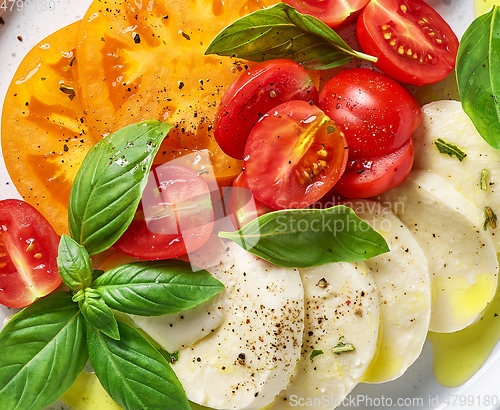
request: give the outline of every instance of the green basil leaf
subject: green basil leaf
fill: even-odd
[[[66,235],[62,235],[59,245],[57,260],[59,272],[63,281],[71,291],[76,292],[89,286],[92,281],[92,263],[90,257],[84,247],[80,245],[72,239]]]
[[[84,319],[80,313],[77,304],[73,303],[69,292],[56,292],[25,308],[9,321],[0,334],[0,401],[2,410],[38,410],[56,401],[73,383],[86,364],[88,358],[85,332]]]
[[[286,210],[267,213],[252,221],[236,232],[220,232],[219,237],[231,239],[250,252],[278,266],[301,268],[321,265],[332,262],[349,262],[362,261],[389,251],[388,245],[382,236],[356,215],[352,209],[344,206],[336,206],[331,208]]]
[[[500,107],[499,103],[500,95],[500,6],[494,6],[490,12],[475,19],[465,32],[460,43],[456,63],[456,74],[460,98],[463,109],[468,115],[482,137],[494,148],[500,149]]]
[[[169,124],[155,120],[149,120],[125,127],[100,141],[90,149],[79,170],[72,185],[69,203],[69,229],[71,237],[84,246],[91,255],[99,253],[109,248],[124,232],[132,220],[142,195],[154,157],[167,133],[173,127]]]
[[[181,384],[165,358],[138,332],[125,324],[118,322],[121,339],[117,341],[97,331],[87,322],[87,334],[89,355],[92,366],[103,387],[118,405],[127,410],[162,409],[191,410]]]
[[[376,58],[353,50],[348,45],[335,31],[313,16],[301,14],[294,8],[285,3],[279,3],[268,8],[256,11],[235,21],[218,34],[209,45],[205,54],[217,54],[223,56],[232,56],[258,62],[272,59],[283,58],[289,59],[309,69],[327,69],[341,66],[357,58],[377,62]]]
[[[193,271],[189,263],[178,260],[165,260],[163,261],[145,261],[130,263],[108,271],[93,282],[92,287],[99,292],[109,307],[122,312],[138,315],[153,316],[180,312],[196,306],[214,296],[224,288],[223,284],[214,278],[206,270]]]
[[[113,312],[107,305],[98,292],[92,289],[86,289],[85,292],[84,297],[78,301],[81,312],[94,328],[113,339],[118,340],[120,339],[117,322]]]

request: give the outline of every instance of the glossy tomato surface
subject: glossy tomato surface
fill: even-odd
[[[445,78],[454,69],[459,42],[454,32],[442,17],[430,6],[422,0],[372,0],[360,14],[357,24],[357,33],[360,44],[364,52],[379,58],[375,65],[382,71],[399,81],[420,86],[435,83]]]
[[[59,237],[47,220],[32,206],[26,202],[14,199],[0,200],[0,303],[6,306],[16,308],[24,307],[55,290],[62,282],[57,265],[57,256],[59,241]]]
[[[158,119],[176,125],[163,143],[155,162],[163,163],[179,156],[203,149],[210,150],[215,176],[222,183],[231,182],[241,171],[241,162],[226,155],[216,143],[213,133],[213,122],[218,105],[226,88],[247,68],[249,63],[242,60],[204,54],[208,45],[218,32],[241,16],[273,4],[279,0],[233,0],[229,3],[209,0],[185,1],[171,0],[155,1],[94,0],[83,19],[78,40],[78,82],[90,132],[96,138],[100,138],[129,124],[148,119]]]
[[[355,160],[373,158],[387,155],[402,147],[407,142],[420,123],[421,117],[421,110],[417,101],[411,93],[398,83],[380,72],[363,68],[343,70],[327,82],[320,93],[320,108],[341,127],[346,137],[349,147],[349,160]]]
[[[284,103],[266,113],[253,129],[247,141],[244,163],[246,182],[256,199],[272,209],[305,208],[328,192],[341,176],[346,166],[348,155],[348,149],[344,135],[335,122],[331,120],[319,108],[304,101],[297,100]]]
[[[84,119],[84,112],[80,105],[80,97],[75,82],[76,61],[75,52],[78,30],[81,22],[77,22],[55,32],[31,49],[18,67],[6,94],[2,113],[1,132],[2,152],[7,169],[15,186],[25,201],[36,207],[55,229],[58,234],[68,233],[67,220],[67,210],[70,191],[72,182],[86,153],[97,140],[89,135]]]
[[[364,7],[368,4],[369,0],[296,0],[284,0],[284,2],[296,8],[300,13],[312,15],[322,21],[329,26],[333,28],[337,27],[343,23],[350,20]]]
[[[204,244],[209,238],[214,226],[214,213],[208,184],[197,172],[189,168],[174,164],[165,164],[154,167],[149,176],[148,182],[143,194],[141,203],[131,224],[114,246],[119,251],[133,257],[152,260],[173,258],[195,250]]]
[[[302,100],[318,104],[318,92],[306,70],[296,63],[289,60],[278,59],[263,62],[258,64],[242,74],[237,80],[232,83],[226,91],[221,101],[216,114],[214,135],[218,143],[224,152],[234,158],[243,159],[246,141],[252,128],[264,114],[274,107],[291,100]]]
[[[399,185],[406,179],[410,172],[413,164],[414,154],[414,148],[413,141],[411,138],[407,143],[397,150],[385,156],[371,159],[349,161],[346,169],[343,175],[334,188],[336,192],[348,198],[367,198],[376,196],[393,188]]]

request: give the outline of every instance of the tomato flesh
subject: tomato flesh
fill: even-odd
[[[131,224],[114,246],[119,251],[127,255],[142,259],[147,259],[151,260],[173,258],[193,251],[202,246],[209,238],[214,226],[214,214],[208,183],[192,169],[179,165],[167,163],[153,168],[143,194],[141,203]]]
[[[337,27],[343,23],[349,21],[356,16],[358,12],[366,6],[370,0],[345,0],[341,1],[337,0],[284,0],[284,2],[296,8],[300,13],[314,16],[329,26],[333,28]]]
[[[32,206],[26,202],[14,199],[0,200],[0,303],[8,307],[17,308],[24,307],[55,290],[62,283],[57,264],[57,257],[59,237],[47,220]]]
[[[414,148],[413,141],[411,138],[407,143],[397,150],[385,156],[366,160],[359,160],[349,161],[346,170],[334,188],[337,193],[348,198],[367,198],[376,196],[393,188],[399,185],[406,179],[410,172],[413,164],[414,154]]]
[[[305,208],[325,194],[338,181],[346,166],[348,155],[348,149],[344,135],[336,124],[317,107],[304,101],[294,100],[280,105],[264,115],[252,130],[246,145],[244,164],[246,181],[255,198],[272,209]]]
[[[215,128],[214,135],[219,145],[226,154],[238,159],[243,159],[246,141],[252,128],[266,112],[282,103],[292,100],[301,100],[310,101],[318,105],[318,92],[306,70],[296,63],[289,60],[278,59],[262,62],[251,68],[240,76],[226,91],[219,106],[215,119]]]
[[[430,6],[422,0],[372,0],[360,14],[357,24],[357,35],[363,51],[378,58],[376,65],[380,70],[399,81],[420,86],[435,83],[443,79],[451,72],[455,65],[459,42],[452,29],[440,15]]]
[[[346,137],[349,147],[349,160],[373,158],[387,155],[402,147],[409,139],[420,123],[421,117],[421,110],[417,101],[410,92],[398,83],[382,73],[364,68],[343,70],[327,82],[320,93],[320,106],[330,118],[340,125]]]

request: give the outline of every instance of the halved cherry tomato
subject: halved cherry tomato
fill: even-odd
[[[219,31],[240,17],[258,9],[274,4],[279,0],[233,0],[226,4],[222,1],[203,0],[186,2],[174,0],[155,1],[94,0],[82,21],[77,52],[78,58],[78,82],[82,95],[83,106],[87,114],[86,118],[91,134],[98,139],[126,125],[146,119],[160,119],[176,126],[163,143],[155,162],[163,163],[181,155],[207,148],[211,154],[215,174],[221,185],[231,181],[241,172],[241,162],[225,155],[218,146],[213,135],[213,121],[218,104],[225,90],[249,65],[247,61],[205,54],[206,47]]]
[[[435,83],[445,78],[455,66],[455,62],[458,49],[459,41],[451,28],[441,16],[430,6],[422,0],[371,0],[360,15],[357,24],[357,34],[362,50],[366,53],[378,58],[376,66],[385,73],[399,81],[420,86]]]
[[[75,73],[77,62],[74,52],[80,21],[59,30],[43,40],[30,50],[17,69],[6,95],[2,113],[1,134],[2,151],[7,169],[18,191],[24,200],[36,207],[60,235],[68,232],[67,223],[67,209],[71,185],[81,163],[87,152],[96,141],[88,133],[75,82]]]
[[[211,200],[210,190],[207,183],[196,171],[183,166],[167,163],[153,168],[143,194],[141,203],[132,222],[126,231],[114,245],[117,250],[133,257],[152,260],[173,258],[194,251],[204,244],[209,238],[214,226],[214,213]]]
[[[225,153],[234,158],[243,159],[246,141],[252,128],[265,113],[284,102],[292,100],[304,100],[318,105],[318,92],[306,70],[296,63],[289,60],[278,59],[263,62],[258,64],[242,74],[237,80],[232,83],[226,91],[221,101],[216,114],[214,135],[219,145]]]
[[[14,199],[0,200],[0,303],[8,307],[17,308],[24,307],[55,290],[62,282],[58,269],[57,260],[59,237],[47,220],[32,206],[26,202]]]
[[[397,186],[405,180],[410,172],[412,167],[414,156],[414,148],[413,141],[411,138],[407,143],[397,150],[385,156],[381,157],[364,160],[357,160],[349,161],[346,170],[338,182],[333,189],[338,193],[348,198],[366,198],[376,196]]]
[[[297,0],[284,0],[284,2],[296,8],[300,13],[314,16],[329,26],[333,28],[337,27],[343,23],[349,21],[356,16],[358,12],[366,6],[370,0]]]
[[[421,110],[417,101],[410,92],[398,83],[380,72],[363,68],[343,70],[327,82],[320,93],[320,108],[341,127],[346,137],[349,147],[349,160],[373,158],[387,155],[402,147],[408,141],[420,122],[421,118]]]
[[[273,209],[304,208],[320,198],[338,181],[346,166],[348,155],[348,149],[344,135],[336,123],[331,120],[319,108],[304,101],[294,100],[280,105],[264,115],[252,130],[247,142],[244,161],[246,182],[256,199]]]
[[[233,225],[236,229],[240,229],[251,221],[273,210],[254,198],[253,195],[246,182],[245,176],[245,172],[242,172],[233,182],[228,203],[228,208]]]

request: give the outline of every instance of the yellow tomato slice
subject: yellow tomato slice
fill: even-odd
[[[78,80],[89,129],[95,138],[101,138],[131,123],[146,119],[160,119],[175,125],[160,150],[156,162],[165,162],[175,157],[201,149],[208,149],[211,154],[214,171],[219,183],[234,179],[241,170],[242,162],[223,154],[213,137],[212,125],[217,106],[226,88],[246,68],[247,62],[232,58],[204,55],[207,46],[219,31],[240,17],[261,8],[277,3],[279,0],[189,0],[129,1],[95,0],[83,19],[77,52],[79,61]]]
[[[1,127],[1,145],[7,169],[17,189],[24,199],[39,210],[48,220],[59,235],[67,232],[67,206],[72,182],[81,162],[89,149],[95,142],[88,132],[84,122],[84,114],[80,104],[74,77],[76,62],[74,51],[80,22],[76,22],[54,33],[35,46],[25,57],[18,68],[8,89],[3,108]]]

